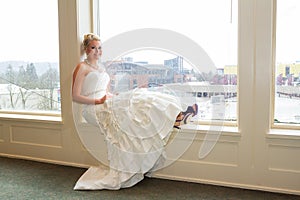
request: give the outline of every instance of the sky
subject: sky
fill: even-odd
[[[232,65],[237,64],[237,0],[153,0],[149,1],[133,0],[100,0],[100,28],[102,42],[121,33],[141,28],[159,28],[168,29],[177,32],[186,36],[193,40],[204,49],[218,68],[227,65]],[[0,25],[6,30],[0,32],[0,40],[1,44],[0,53],[0,62],[10,60],[39,61],[57,61],[59,56],[58,33],[57,1],[53,0],[10,0],[0,5]],[[300,0],[277,0],[278,4],[277,31],[277,49],[276,54],[277,62],[291,62],[300,60],[299,50],[300,44],[300,26],[298,26],[300,17]],[[134,61],[147,61],[151,63],[162,64],[164,59],[169,59],[175,57],[176,55],[156,50],[152,51],[140,51],[127,56],[134,56]],[[32,21],[34,25],[30,25],[27,21]]]
[[[121,33],[140,28],[162,28],[171,30],[183,34],[193,40],[204,49],[213,61],[218,69],[226,65],[237,65],[237,0],[188,0],[184,1],[180,0],[153,0],[149,1],[131,0],[121,1],[123,0],[100,0],[100,28],[101,38],[105,40]],[[300,61],[300,36],[300,28],[299,24],[300,14],[300,0],[277,0],[278,5],[277,10],[276,63],[292,63],[296,61]],[[173,55],[157,52],[148,53],[149,51],[142,52],[140,51],[135,54],[130,55],[138,58],[134,60],[143,60],[143,58],[153,63],[163,63],[162,59],[172,57]]]
[[[291,62],[300,61],[300,4],[300,0],[277,0],[277,22],[276,27],[277,31],[276,54],[276,59],[277,63]]]
[[[1,46],[0,51],[0,61],[16,60],[29,61],[58,61],[59,52],[58,37],[58,26],[57,5],[57,1],[53,0],[10,0],[3,2],[1,0],[0,13],[0,22],[1,26],[0,37]],[[34,23],[27,23],[32,22]]]
[[[202,47],[218,67],[222,67],[226,64],[237,64],[237,0],[232,0],[232,10],[231,7],[231,0],[188,0],[184,1],[180,0],[153,0],[149,1],[131,0],[124,1],[120,0],[100,0],[100,31],[102,42],[121,33],[141,28],[159,28],[166,29],[177,32],[184,35],[194,41]],[[161,64],[164,61],[162,59],[165,55],[167,59],[175,56],[168,54],[156,52],[156,56],[148,51],[144,53],[139,51],[135,56],[138,58],[133,60],[142,60],[143,57],[151,63]]]

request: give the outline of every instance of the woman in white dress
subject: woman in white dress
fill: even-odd
[[[72,95],[73,101],[84,104],[82,114],[86,121],[99,127],[105,138],[107,146],[109,165],[109,170],[105,172],[102,167],[90,167],[81,177],[77,182],[74,189],[79,190],[118,189],[132,186],[142,180],[145,174],[155,170],[164,161],[164,147],[167,143],[174,127],[180,129],[180,124],[186,123],[188,117],[197,116],[198,108],[197,104],[188,107],[186,111],[182,112],[181,104],[175,96],[147,90],[146,88],[135,89],[131,91],[122,92],[117,95],[112,95],[108,90],[110,78],[103,67],[98,66],[98,61],[102,54],[101,42],[98,36],[90,33],[85,35],[82,43],[86,54],[86,59],[78,64],[73,72]]]

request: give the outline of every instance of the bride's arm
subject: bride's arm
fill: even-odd
[[[106,99],[106,95],[103,97],[99,99],[97,99],[89,98],[83,95],[81,95],[81,93],[83,82],[86,76],[89,72],[86,68],[85,66],[80,63],[81,64],[78,64],[73,73],[72,93],[72,97],[73,101],[84,104],[100,104],[104,103]]]

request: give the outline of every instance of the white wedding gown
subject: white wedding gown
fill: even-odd
[[[182,109],[179,100],[174,96],[158,92],[148,90],[145,88],[141,89],[136,89],[120,93],[107,100],[104,104],[96,105],[85,105],[82,114],[86,121],[99,127],[102,133],[98,133],[104,135],[107,148],[109,164],[109,170],[99,166],[91,167],[83,174],[77,182],[74,188],[76,190],[94,190],[107,189],[116,190],[122,188],[130,187],[142,180],[146,174],[157,169],[163,165],[164,158],[164,148],[173,130],[173,126],[177,116]],[[106,93],[106,88],[110,81],[109,75],[103,70],[91,72],[87,75],[83,84],[82,94],[94,98],[102,98]]]

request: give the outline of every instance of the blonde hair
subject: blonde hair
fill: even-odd
[[[82,42],[83,49],[86,50],[90,43],[90,42],[95,40],[96,41],[100,41],[100,37],[98,35],[91,33],[87,33],[89,34],[85,34]]]

